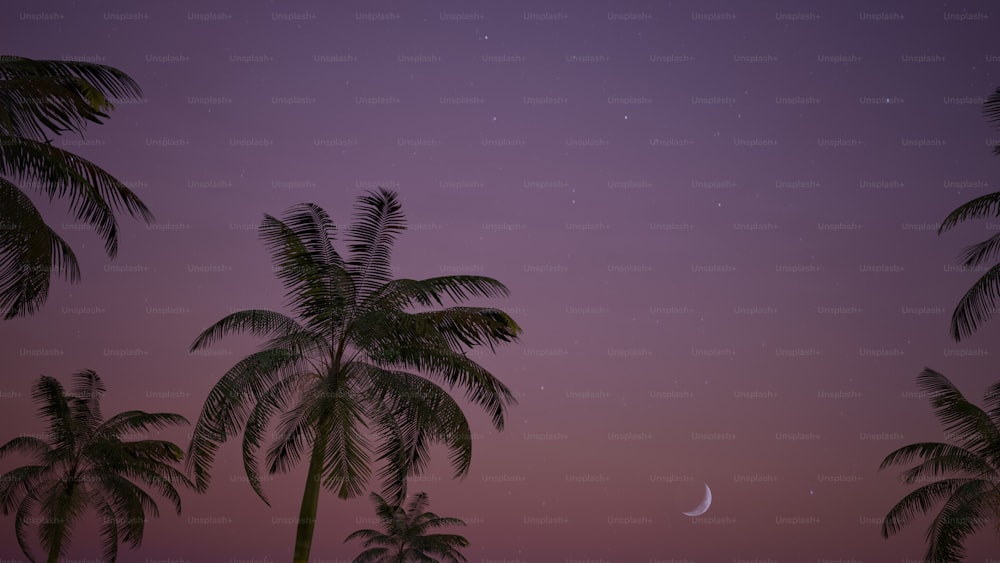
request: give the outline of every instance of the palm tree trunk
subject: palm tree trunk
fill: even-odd
[[[307,478],[299,515],[293,559],[294,563],[308,563],[317,514],[319,493],[321,486],[324,452],[326,441],[326,433],[322,428],[323,424],[321,423],[313,444],[313,449],[308,470]]]

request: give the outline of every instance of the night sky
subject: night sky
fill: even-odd
[[[877,471],[883,456],[906,443],[945,438],[914,378],[926,366],[941,371],[976,401],[996,378],[998,319],[958,345],[947,334],[951,309],[978,275],[955,266],[960,250],[1000,230],[1000,222],[978,221],[937,236],[937,224],[957,205],[996,189],[1000,160],[989,151],[1000,138],[981,115],[982,102],[1000,83],[999,14],[992,3],[876,2],[381,2],[42,2],[15,0],[3,4],[3,54],[97,62],[123,69],[144,88],[144,99],[118,104],[108,123],[53,143],[93,160],[130,186],[158,217],[154,225],[123,217],[120,255],[111,262],[89,226],[74,223],[66,202],[37,200],[48,222],[75,247],[82,266],[82,284],[57,283],[40,314],[0,324],[0,440],[43,431],[29,394],[40,373],[67,381],[76,370],[95,369],[107,383],[105,414],[131,409],[178,412],[195,421],[208,391],[223,372],[260,342],[236,336],[193,356],[188,347],[204,328],[236,309],[284,307],[284,293],[256,231],[264,213],[279,215],[297,202],[316,202],[346,228],[357,196],[379,185],[400,192],[410,228],[395,246],[396,276],[417,278],[468,272],[497,278],[511,289],[511,298],[476,304],[501,306],[525,329],[520,343],[474,356],[512,388],[519,400],[501,434],[475,406],[467,409],[475,436],[471,473],[453,481],[445,449],[435,449],[430,469],[409,488],[428,491],[433,512],[466,519],[469,561],[909,561],[923,556],[925,517],[888,541],[879,536],[881,517],[912,488],[898,483],[898,470]],[[119,552],[122,561],[288,561],[291,554],[306,465],[264,483],[274,507],[261,503],[245,480],[238,441],[224,444],[207,494],[186,493],[180,517],[164,501],[139,550]],[[348,561],[362,550],[347,534],[375,524],[368,498],[343,501],[323,492],[312,556],[316,562]],[[94,516],[77,527],[69,559],[99,558]],[[989,527],[968,542],[969,561],[983,561],[998,545]],[[0,559],[21,559],[10,516],[0,519]],[[708,484],[715,501],[702,517],[688,517]],[[160,434],[188,446],[186,428]],[[4,472],[24,461],[7,457]]]

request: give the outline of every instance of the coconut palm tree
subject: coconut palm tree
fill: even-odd
[[[381,188],[358,197],[354,223],[346,233],[351,257],[344,260],[334,247],[336,228],[323,208],[307,203],[290,208],[282,221],[266,214],[259,234],[271,252],[277,274],[285,286],[293,316],[270,310],[244,310],[226,316],[197,337],[191,350],[203,349],[228,333],[247,333],[267,339],[262,348],[235,364],[210,391],[193,432],[186,462],[200,491],[208,487],[210,467],[220,444],[243,431],[243,464],[253,490],[264,500],[257,455],[271,420],[277,418],[276,436],[266,453],[267,473],[287,472],[305,455],[309,466],[301,506],[293,561],[308,562],[321,487],[349,499],[366,491],[373,454],[377,457],[384,494],[396,500],[405,497],[406,476],[418,474],[426,465],[429,445],[438,442],[448,447],[456,478],[468,474],[473,449],[469,424],[460,406],[442,386],[463,389],[467,399],[488,411],[495,429],[503,429],[505,408],[515,402],[512,392],[490,372],[466,356],[467,348],[515,341],[521,329],[505,312],[491,307],[441,307],[446,299],[456,303],[476,298],[508,295],[506,286],[489,277],[456,275],[417,280],[391,278],[390,254],[397,235],[406,225],[396,193]]]
[[[447,526],[466,526],[465,522],[458,518],[440,517],[433,513],[424,511],[428,504],[427,493],[421,492],[414,496],[405,510],[400,504],[391,504],[375,492],[370,495],[376,507],[376,513],[384,528],[384,532],[372,529],[364,529],[353,532],[345,540],[361,539],[366,550],[354,559],[354,563],[401,563],[417,561],[436,563],[441,562],[455,563],[467,560],[456,548],[469,546],[469,541],[461,535],[449,534],[430,534],[426,532]]]
[[[116,561],[119,543],[126,543],[133,549],[141,544],[146,516],[158,516],[158,506],[143,485],[168,499],[179,514],[182,505],[176,485],[193,486],[189,479],[171,464],[182,460],[183,450],[169,441],[146,439],[129,439],[136,434],[187,422],[182,416],[171,413],[150,413],[132,410],[104,419],[99,405],[105,387],[96,372],[85,370],[75,374],[75,387],[67,394],[58,380],[43,375],[34,386],[32,396],[38,406],[38,413],[48,423],[45,437],[21,435],[0,446],[0,457],[15,452],[31,455],[36,462],[12,470],[0,477],[0,508],[5,516],[15,512],[15,534],[21,549],[31,561],[35,560],[29,548],[27,533],[29,525],[36,523],[41,544],[48,553],[47,562],[54,563],[69,549],[73,524],[90,508],[100,514],[100,527],[105,560]]]
[[[100,124],[112,107],[111,98],[127,99],[141,97],[141,90],[132,78],[116,68],[87,62],[36,60],[11,56],[0,56],[0,309],[6,319],[33,314],[46,302],[52,275],[57,274],[74,283],[80,281],[80,270],[74,251],[44,220],[26,192],[34,191],[50,199],[65,198],[75,219],[90,225],[103,240],[107,256],[115,258],[118,247],[118,229],[114,212],[124,210],[149,222],[153,217],[141,200],[123,184],[97,165],[70,152],[53,146],[49,136],[70,133],[83,134],[88,124]]]
[[[907,484],[930,481],[908,494],[889,511],[883,522],[882,535],[887,538],[901,530],[919,513],[926,514],[943,502],[926,533],[928,546],[925,560],[945,562],[961,561],[964,555],[963,542],[967,536],[1000,517],[1000,385],[1000,381],[987,389],[984,400],[987,411],[969,402],[944,375],[927,368],[918,377],[918,385],[927,395],[950,440],[946,442],[924,442],[907,445],[892,452],[883,461],[879,469],[919,461],[916,465],[901,474],[902,481]]]
[[[987,270],[980,277],[959,301],[952,315],[950,330],[952,337],[957,341],[972,335],[981,325],[992,317],[1000,299],[1000,261],[996,263],[1000,250],[1000,233],[977,244],[967,247],[960,257],[960,263],[967,268],[976,268],[987,262],[996,262]],[[1000,217],[1000,192],[995,192],[974,199],[962,205],[950,213],[939,227],[938,235],[962,222],[973,219]],[[983,107],[984,115],[991,125],[1000,130],[1000,87],[989,96]],[[994,155],[1000,155],[1000,144],[993,147]]]

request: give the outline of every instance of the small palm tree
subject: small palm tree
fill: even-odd
[[[506,407],[515,402],[512,392],[496,377],[465,354],[467,348],[515,341],[521,329],[503,310],[480,307],[452,307],[433,309],[447,299],[458,303],[471,298],[505,296],[508,288],[490,277],[457,275],[423,279],[391,279],[390,258],[395,236],[406,227],[396,193],[382,189],[359,197],[353,226],[348,231],[350,259],[345,261],[333,246],[336,230],[325,210],[311,203],[291,207],[283,221],[266,214],[259,233],[271,252],[296,318],[271,310],[245,310],[228,315],[204,331],[193,343],[192,350],[203,349],[228,333],[247,333],[268,338],[262,349],[235,364],[210,391],[194,429],[186,460],[200,492],[206,489],[210,480],[210,468],[220,444],[243,430],[243,464],[253,490],[263,499],[257,454],[272,419],[278,418],[276,436],[266,454],[268,474],[288,472],[305,455],[309,464],[297,527],[294,562],[308,562],[321,487],[349,499],[367,490],[372,453],[377,455],[384,494],[398,500],[405,497],[406,476],[419,473],[427,462],[429,444],[437,442],[449,448],[456,478],[468,474],[472,453],[470,426],[460,406],[441,385],[462,388],[470,401],[486,409],[498,431],[503,428]]]
[[[906,485],[938,478],[918,488],[906,496],[889,511],[882,526],[882,535],[886,538],[898,532],[919,513],[927,514],[943,501],[943,505],[937,513],[927,531],[928,550],[925,557],[929,561],[952,562],[962,561],[964,554],[963,542],[968,535],[997,519],[1000,508],[1000,401],[1000,381],[986,391],[984,402],[989,410],[985,410],[969,402],[945,376],[928,368],[918,376],[918,386],[926,393],[951,442],[926,442],[907,445],[892,452],[883,460],[880,469],[895,465],[907,464],[916,459],[921,462],[900,475]]]
[[[89,123],[99,124],[113,107],[110,98],[128,99],[141,97],[141,89],[127,74],[113,67],[85,62],[37,60],[11,56],[0,56],[0,309],[6,319],[32,314],[46,302],[52,274],[60,275],[74,283],[80,281],[80,270],[75,254],[67,243],[49,226],[26,193],[26,187],[50,199],[62,198],[67,200],[76,219],[87,223],[102,237],[107,255],[114,259],[118,248],[118,229],[114,212],[124,210],[149,222],[154,218],[141,200],[123,184],[94,163],[52,145],[49,136],[72,132],[82,135]]]
[[[429,531],[448,526],[466,526],[465,522],[458,518],[440,517],[433,513],[423,511],[428,504],[427,493],[421,492],[414,496],[405,510],[400,504],[390,503],[376,493],[371,493],[371,498],[375,504],[377,515],[385,530],[364,529],[353,532],[345,540],[361,539],[366,550],[355,558],[354,563],[377,563],[442,562],[455,563],[467,560],[456,548],[469,546],[469,542],[464,536],[453,534],[428,534]]]
[[[181,506],[176,484],[192,486],[186,476],[171,465],[182,460],[182,449],[168,441],[144,439],[127,441],[128,435],[187,422],[181,415],[170,413],[123,412],[104,420],[100,408],[100,398],[106,388],[95,372],[87,370],[75,374],[76,383],[72,392],[67,394],[56,379],[44,376],[35,384],[32,395],[48,425],[46,439],[23,434],[0,446],[0,457],[15,451],[34,456],[35,464],[15,468],[0,477],[0,508],[5,516],[14,511],[16,537],[22,551],[31,561],[35,561],[28,544],[27,526],[37,522],[40,542],[48,553],[47,562],[54,563],[69,549],[73,524],[90,508],[99,512],[105,559],[115,562],[119,543],[128,543],[132,549],[140,545],[143,536],[145,516],[158,516],[158,506],[140,484],[150,487],[171,502],[179,514]]]
[[[957,341],[972,335],[979,327],[993,316],[1000,299],[1000,262],[996,262],[1000,252],[1000,233],[979,243],[966,248],[960,258],[960,263],[967,268],[975,268],[987,262],[995,262],[973,285],[960,300],[953,313],[950,328],[951,336]],[[962,205],[950,213],[939,227],[938,235],[964,221],[983,218],[1000,217],[1000,192],[994,192],[974,199]],[[1000,128],[1000,87],[989,97],[983,107],[984,116],[996,128]],[[1000,144],[993,147],[994,155],[1000,155]]]

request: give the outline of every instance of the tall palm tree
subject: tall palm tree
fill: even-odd
[[[990,267],[973,285],[960,300],[953,313],[950,328],[951,335],[957,341],[974,333],[981,325],[992,317],[1000,299],[1000,261]],[[949,214],[939,227],[938,235],[962,222],[973,219],[1000,217],[1000,192],[995,192],[974,199],[960,206]],[[996,262],[1000,252],[1000,232],[979,243],[966,248],[960,258],[960,263],[967,268],[975,268],[989,261]],[[993,127],[1000,129],[1000,87],[989,96],[983,107],[983,114]],[[993,147],[993,154],[1000,156],[1000,144]]]
[[[55,563],[69,548],[73,524],[90,508],[99,512],[105,560],[116,561],[119,543],[127,543],[133,549],[141,544],[146,516],[158,516],[157,504],[141,485],[153,490],[171,502],[177,512],[182,508],[176,485],[194,486],[173,464],[182,460],[183,449],[169,441],[146,439],[131,440],[128,435],[188,422],[182,416],[171,413],[150,413],[132,410],[104,419],[99,405],[105,387],[95,372],[86,370],[74,374],[76,383],[71,393],[66,393],[58,380],[43,375],[34,386],[32,396],[38,406],[38,414],[48,422],[45,438],[23,434],[0,446],[0,457],[16,452],[33,456],[36,463],[16,468],[0,477],[0,508],[5,516],[14,511],[16,537],[21,549],[31,561],[35,561],[28,544],[27,529],[32,523],[38,523],[38,534],[49,563]]]
[[[353,532],[344,540],[362,539],[366,550],[354,559],[354,563],[402,563],[415,561],[456,563],[468,561],[456,548],[469,546],[469,542],[464,536],[453,534],[429,534],[428,531],[447,526],[466,526],[465,522],[458,518],[440,517],[433,513],[423,511],[428,504],[427,493],[421,492],[414,496],[405,510],[400,504],[390,503],[375,492],[370,495],[376,507],[376,513],[385,530],[364,529]],[[436,559],[431,556],[441,557]]]
[[[151,222],[152,214],[132,191],[96,164],[51,144],[50,134],[76,133],[82,135],[89,123],[100,124],[112,107],[111,98],[125,99],[142,97],[140,88],[127,74],[113,67],[85,62],[38,60],[0,55],[0,309],[6,319],[33,314],[46,302],[52,274],[58,274],[73,283],[80,281],[80,270],[74,251],[44,220],[25,190],[34,191],[50,199],[66,199],[75,218],[90,225],[103,240],[107,256],[115,258],[118,247],[118,230],[114,212],[122,210]]]
[[[203,349],[228,333],[247,333],[267,338],[261,350],[236,363],[212,388],[193,431],[187,463],[200,491],[208,487],[210,467],[220,444],[243,430],[243,464],[253,490],[268,503],[261,487],[257,455],[269,423],[278,415],[276,434],[265,457],[268,474],[287,472],[305,455],[309,465],[301,506],[294,553],[295,562],[308,562],[321,486],[347,499],[366,491],[372,454],[377,455],[384,494],[399,500],[405,496],[406,476],[419,473],[426,464],[430,443],[441,443],[448,447],[456,478],[468,474],[472,452],[470,426],[460,406],[441,385],[462,388],[467,398],[490,413],[494,428],[503,429],[505,408],[515,402],[512,392],[490,372],[465,355],[468,348],[516,341],[521,328],[501,309],[478,307],[441,307],[445,299],[458,303],[472,298],[508,295],[506,286],[489,277],[456,275],[417,280],[391,279],[390,254],[397,235],[406,225],[396,193],[381,188],[358,197],[354,222],[347,234],[351,258],[344,260],[334,247],[336,228],[324,209],[308,203],[291,207],[282,221],[266,214],[259,234],[271,252],[278,276],[284,284],[294,317],[270,310],[244,310],[226,316],[197,337],[191,350]]]
[[[892,452],[883,460],[880,469],[895,465],[908,464],[916,459],[920,462],[900,475],[906,485],[937,478],[909,493],[890,510],[883,522],[882,535],[887,538],[901,530],[919,513],[926,514],[943,501],[943,505],[934,518],[926,533],[928,548],[925,558],[929,561],[952,562],[962,560],[965,551],[962,544],[967,536],[1000,516],[1000,402],[1000,381],[990,387],[984,397],[985,410],[969,402],[944,375],[927,368],[918,377],[918,386],[926,393],[951,442],[924,442],[907,445]]]

